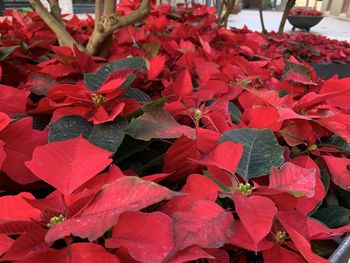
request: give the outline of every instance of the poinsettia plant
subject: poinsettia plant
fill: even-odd
[[[153,9],[142,25],[123,28],[116,32],[111,55],[107,60],[82,53],[77,47],[58,47],[56,38],[34,13],[23,14],[12,10],[13,18],[1,21],[0,114],[0,183],[2,194],[0,198],[0,256],[2,261],[35,262],[101,262],[102,257],[105,262],[261,262],[326,262],[350,227],[349,181],[350,175],[350,117],[349,113],[350,79],[321,80],[309,65],[292,56],[287,59],[269,45],[270,41],[259,33],[220,27],[212,8],[197,5],[190,8],[182,7],[177,11],[165,4]],[[69,31],[76,32],[77,41],[85,41],[91,32],[92,18],[84,20],[74,17],[67,22]]]
[[[290,10],[289,13],[290,16],[323,16],[323,12],[319,11],[315,9],[303,8],[294,8]]]

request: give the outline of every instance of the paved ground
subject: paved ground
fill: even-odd
[[[319,24],[312,28],[311,27],[311,32],[327,36],[328,38],[332,38],[341,40],[345,40],[350,42],[350,20],[341,20],[337,18],[329,16],[326,16]],[[237,15],[231,15],[229,19],[229,26],[233,26],[239,28],[245,25],[252,30],[261,31],[261,27],[258,12],[257,10],[243,10]],[[276,11],[264,11],[264,19],[267,30],[272,31],[272,30],[277,31],[282,14],[282,12]],[[292,27],[287,20],[285,30],[287,32],[291,32]]]

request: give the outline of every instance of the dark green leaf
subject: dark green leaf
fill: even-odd
[[[284,161],[283,153],[284,151],[283,147],[279,145],[275,136],[271,130],[265,129],[261,130],[257,129],[243,128],[230,131],[224,134],[221,138],[219,142],[230,141],[243,144],[244,149],[242,157],[238,166],[237,173],[246,181],[252,178],[269,174],[271,167],[279,167]]]
[[[344,152],[350,154],[350,146],[345,140],[340,137],[336,135],[333,135],[332,137],[325,139],[319,144],[318,143],[318,147],[330,147]]]
[[[132,120],[129,127],[126,131],[126,133],[136,139],[148,141],[154,138],[164,138],[162,139],[178,138],[184,135],[190,138],[195,138],[195,133],[194,129],[188,126],[182,125],[176,122],[172,115],[165,110],[161,108],[153,108],[151,109],[144,109],[144,114],[137,118]]]
[[[345,208],[340,206],[330,206],[328,207],[319,209],[313,216],[313,217],[322,222],[325,223],[328,227],[332,228],[336,228],[341,227],[350,223],[350,209]]]
[[[84,81],[86,85],[90,90],[97,91],[110,74],[118,70],[129,69],[134,69],[136,70],[141,68],[145,66],[145,62],[144,58],[140,57],[130,57],[132,58],[127,58],[118,60],[110,63],[105,64],[95,73],[90,73],[84,74]],[[126,82],[129,83],[128,85],[133,81],[135,76],[133,76],[131,82],[127,78]],[[122,87],[126,87],[127,85],[124,83]],[[129,79],[132,75],[128,77]]]
[[[136,88],[127,88],[124,93],[124,96],[128,98],[131,98],[136,100],[142,104],[144,104],[151,101],[151,99],[147,94],[140,90]]]
[[[340,205],[346,208],[350,209],[350,192],[342,189],[338,187],[335,189],[335,193],[339,201]]]
[[[140,108],[136,110],[135,111],[130,113],[127,117],[129,120],[133,118],[136,118],[140,116],[144,113],[144,111],[156,108],[161,108],[163,107],[165,103],[168,98],[168,96],[165,96],[161,98],[153,101],[151,101],[145,104]]]
[[[311,77],[311,74],[308,68],[300,64],[293,63],[288,61],[285,61],[285,65],[283,74],[285,74],[292,70],[307,76],[310,77]]]
[[[78,137],[81,134],[88,140],[92,143],[111,152],[115,153],[122,142],[125,134],[124,130],[127,128],[128,124],[126,121],[117,121],[109,122],[97,125],[94,125],[83,118],[79,116],[67,116],[58,120],[50,125],[49,136],[49,142],[60,141]]]
[[[90,134],[87,139],[92,143],[111,152],[115,153],[121,144],[123,140],[125,134],[124,130],[128,127],[128,122],[126,121],[112,121],[114,122],[109,122],[97,125],[94,126]]]
[[[235,124],[239,124],[240,122],[240,118],[241,114],[242,114],[240,110],[234,103],[230,102],[228,106],[229,112],[232,120]]]
[[[62,141],[78,137],[81,133],[85,138],[91,133],[93,126],[94,125],[83,118],[79,116],[66,116],[61,118],[53,123],[49,125],[49,142]]]
[[[19,47],[20,46],[6,46],[8,47],[4,47],[0,49],[0,61],[4,60],[7,57]]]

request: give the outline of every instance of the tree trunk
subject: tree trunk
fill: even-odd
[[[288,14],[290,10],[294,7],[296,0],[289,0],[287,3],[285,8],[283,14],[280,24],[278,32],[279,37],[280,36],[282,36],[284,29]]]
[[[143,0],[137,9],[125,16],[117,16],[115,12],[116,8],[116,0],[105,0],[103,14],[101,11],[101,0],[95,0],[95,25],[94,30],[87,44],[86,48],[77,42],[68,32],[65,27],[64,22],[61,16],[61,9],[58,1],[67,1],[71,3],[73,2],[70,0],[48,0],[50,12],[39,0],[29,0],[32,7],[49,27],[56,35],[61,46],[71,47],[75,44],[80,50],[92,55],[106,57],[108,56],[110,47],[112,46],[113,38],[113,33],[117,30],[142,20],[148,16],[150,11],[150,0]]]
[[[227,0],[225,1],[226,5],[226,10],[223,16],[220,21],[222,25],[226,27],[228,23],[228,19],[234,8],[236,0]]]
[[[259,11],[259,15],[262,28],[262,33],[265,34],[267,33],[267,31],[265,27],[263,16],[263,5],[262,1],[264,0],[259,0],[258,3],[259,7],[258,5]]]

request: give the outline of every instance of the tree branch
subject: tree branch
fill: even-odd
[[[259,11],[259,15],[262,28],[262,33],[265,34],[267,33],[267,31],[265,27],[263,16],[263,6],[262,1],[264,0],[259,0],[258,3],[259,7],[258,5]]]
[[[115,14],[108,16],[102,16],[98,24],[94,29],[93,33],[89,40],[88,44],[86,48],[86,52],[91,55],[96,55],[100,53],[102,48],[106,49],[106,45],[103,43],[110,37],[111,37],[114,32],[119,29],[135,23],[142,20],[149,15],[150,9],[150,0],[142,0],[141,4],[137,9],[125,16],[119,17]]]
[[[105,16],[109,16],[114,14],[116,9],[116,1],[114,0],[104,0],[104,10],[103,15]]]
[[[234,8],[236,1],[237,0],[226,0],[226,9],[224,14],[222,18],[221,19],[221,24],[225,26],[226,27],[228,23],[228,19]]]
[[[279,37],[280,36],[282,36],[284,29],[287,18],[289,12],[293,7],[295,4],[296,0],[289,0],[287,3],[285,8],[283,14],[280,24],[278,32]]]
[[[56,35],[60,44],[65,46],[72,47],[72,45],[77,45],[78,48],[83,51],[84,49],[68,32],[65,28],[63,24],[61,23],[51,14],[48,11],[39,0],[28,0],[31,5],[33,9],[43,20]]]
[[[95,0],[95,27],[97,27],[97,26],[100,21],[101,13],[101,0]]]
[[[61,16],[61,9],[59,5],[58,0],[48,0],[48,2],[50,6],[50,11],[51,15],[55,18],[62,24],[64,24],[64,23]]]

